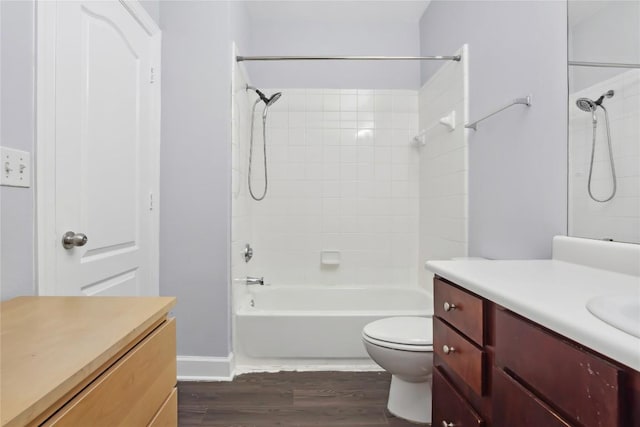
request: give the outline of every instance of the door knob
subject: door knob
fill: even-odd
[[[81,233],[75,233],[72,231],[67,231],[63,236],[62,240],[62,244],[65,249],[70,249],[74,247],[79,246],[77,247],[83,246],[87,243],[88,239],[86,235]]]

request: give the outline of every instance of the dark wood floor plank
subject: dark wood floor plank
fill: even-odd
[[[278,426],[291,427],[350,427],[408,427],[417,425],[393,416],[386,409],[390,377],[386,372],[281,372],[240,375],[231,382],[178,382],[179,427],[274,427]]]
[[[315,407],[338,406],[350,407],[361,406],[367,407],[370,406],[378,406],[381,402],[385,402],[389,391],[373,389],[346,390],[342,390],[319,388],[306,388],[300,389],[296,388],[293,392],[293,405],[297,407]]]
[[[178,427],[197,427],[202,426],[203,419],[206,412],[206,408],[204,409],[195,408],[191,407],[187,407],[179,405],[178,414]]]
[[[337,407],[325,408],[295,408],[291,407],[273,408],[263,408],[258,407],[234,409],[228,408],[209,409],[203,420],[203,425],[218,426],[236,425],[262,427],[279,425],[286,426],[350,426],[375,425],[380,427],[387,426],[387,421],[382,411],[378,408],[368,408],[364,407],[350,408]]]

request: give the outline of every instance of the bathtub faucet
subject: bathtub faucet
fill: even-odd
[[[255,277],[247,276],[245,280],[247,286],[248,285],[264,285],[264,278],[262,277]]]

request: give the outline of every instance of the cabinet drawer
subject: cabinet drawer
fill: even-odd
[[[46,426],[93,426],[143,426],[148,424],[176,385],[176,338],[175,319],[170,319],[160,326],[107,370],[45,423]]]
[[[483,300],[467,292],[453,286],[438,278],[434,278],[434,315],[443,319],[456,328],[477,344],[481,346],[485,345],[483,333],[484,316],[483,309]]]
[[[434,330],[434,350],[444,362],[448,366],[466,382],[472,390],[479,395],[483,395],[483,367],[485,355],[483,351],[479,349],[471,342],[456,331],[437,318],[433,318]]]
[[[561,417],[529,391],[515,380],[499,369],[494,369],[493,378],[493,415],[494,427],[509,427],[513,426],[524,427],[571,427],[569,423],[565,422]]]
[[[446,378],[439,368],[435,368],[433,375],[433,402],[432,425],[435,426],[452,425],[458,427],[469,427],[473,426],[480,427],[485,426],[484,422],[477,413]]]
[[[177,427],[177,390],[178,389],[174,388],[171,393],[162,406],[151,422],[150,421],[149,427]]]
[[[620,372],[617,367],[602,359],[575,346],[567,341],[504,310],[496,310],[496,365],[514,373],[519,379],[553,404],[565,414],[586,427],[595,426],[620,426],[620,404],[619,400]]]

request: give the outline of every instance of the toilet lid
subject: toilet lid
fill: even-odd
[[[432,333],[432,319],[423,317],[392,317],[378,320],[370,323],[364,327],[363,334],[373,339],[391,343],[421,346],[431,346],[433,342]]]

